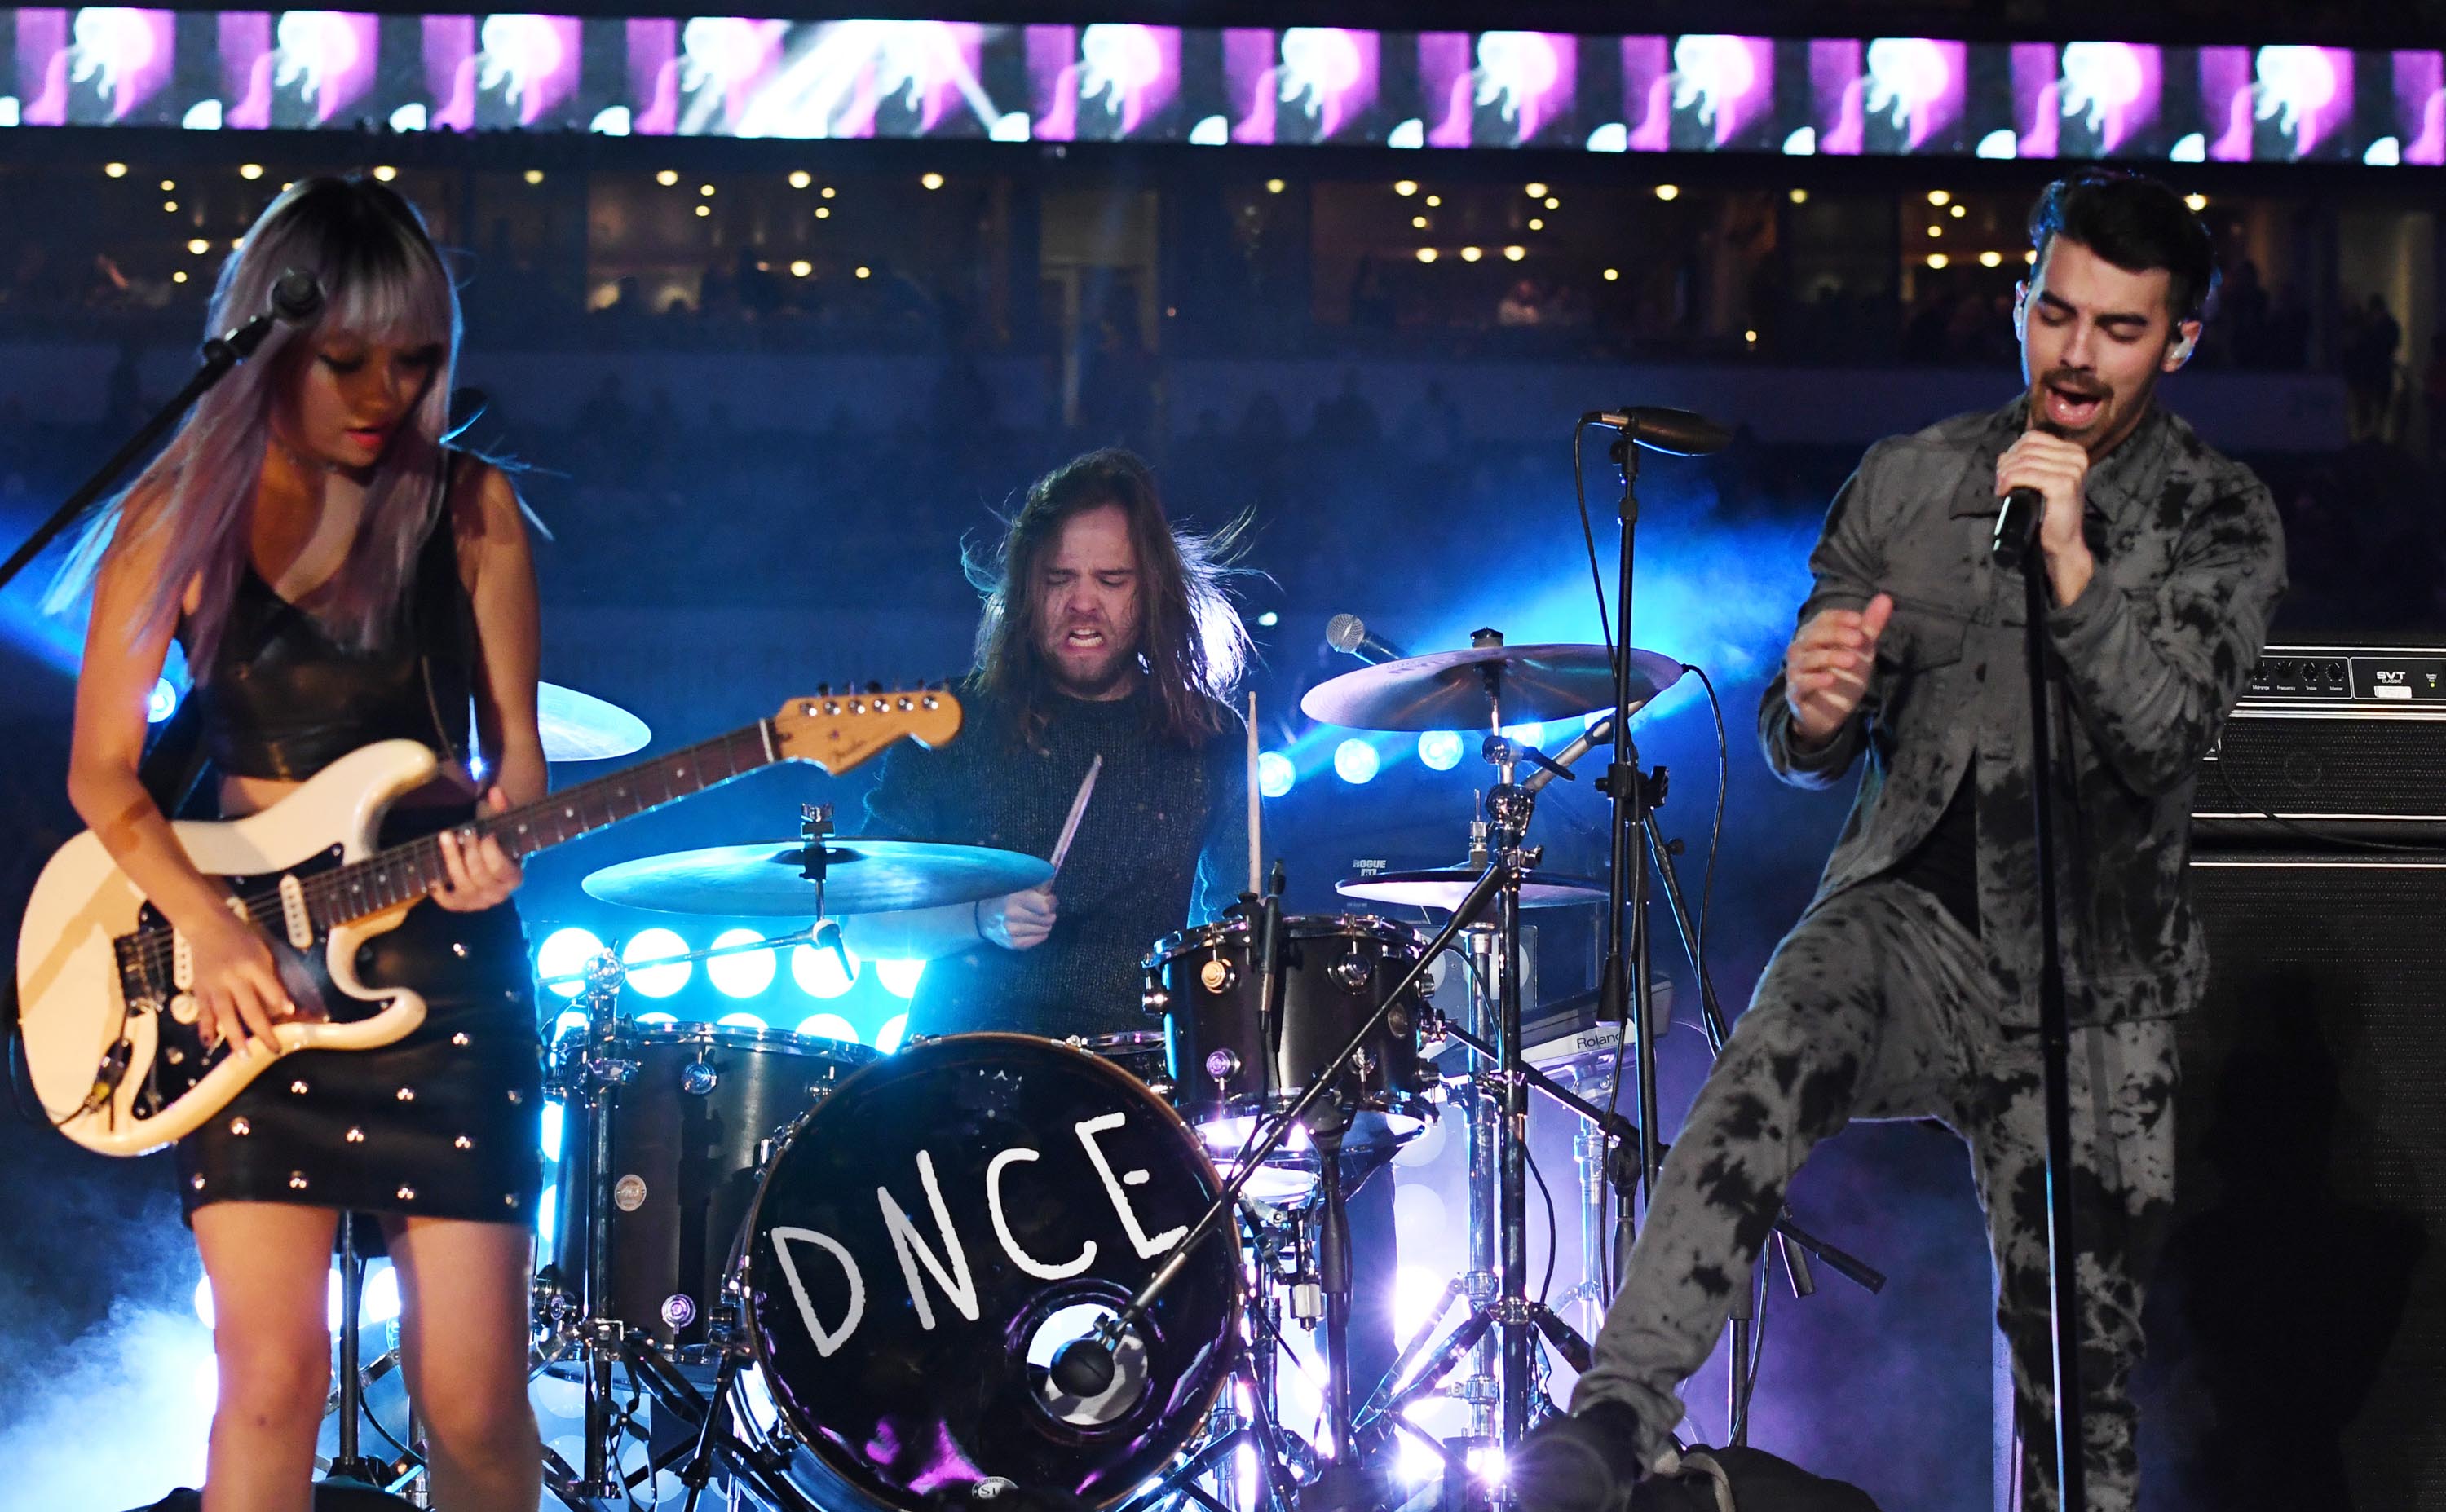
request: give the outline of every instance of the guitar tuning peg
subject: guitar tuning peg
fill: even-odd
[[[866,685],[866,692],[871,695],[880,694],[885,690],[881,681],[870,681]]]
[[[829,697],[831,693],[831,684],[827,682],[818,682],[817,686],[818,697]]]

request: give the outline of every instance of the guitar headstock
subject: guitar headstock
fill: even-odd
[[[849,772],[904,736],[929,748],[938,747],[958,735],[964,718],[959,703],[948,690],[924,688],[830,692],[789,700],[770,719],[781,758],[810,761],[835,776]]]

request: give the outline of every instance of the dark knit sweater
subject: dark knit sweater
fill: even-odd
[[[963,690],[964,728],[956,740],[934,752],[905,743],[892,749],[866,804],[865,836],[968,842],[1049,857],[1080,783],[1097,756],[1104,759],[1093,798],[1054,887],[1059,918],[1047,941],[1025,952],[983,943],[928,964],[910,1010],[909,1033],[937,1035],[994,1029],[1060,1036],[1159,1029],[1141,1010],[1140,961],[1157,939],[1219,912],[1247,884],[1247,792],[1243,725],[1232,718],[1225,734],[1195,749],[1163,740],[1148,730],[1149,698],[1142,692],[1106,703],[1055,698],[1046,728],[1032,748],[1018,741],[1013,712],[997,700]]]

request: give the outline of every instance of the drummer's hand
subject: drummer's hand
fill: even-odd
[[[1048,887],[1039,887],[1013,893],[977,905],[977,929],[983,939],[1010,950],[1026,950],[1044,943],[1057,919],[1057,902]]]
[[[473,912],[491,908],[506,901],[522,881],[522,866],[506,855],[497,838],[487,834],[472,845],[461,843],[462,828],[442,831],[437,837],[446,874],[445,880],[431,887],[431,896],[441,906],[451,911]],[[499,786],[488,791],[482,807],[494,813],[505,812],[509,804]]]

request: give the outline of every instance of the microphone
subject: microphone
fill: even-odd
[[[1326,642],[1331,649],[1352,655],[1362,661],[1373,664],[1406,659],[1408,653],[1368,631],[1364,621],[1355,614],[1343,613],[1332,616],[1326,627]]]
[[[2029,549],[2035,541],[2043,512],[2043,500],[2038,490],[2023,485],[2008,491],[1997,518],[1991,545],[1994,559],[1998,566],[2009,570],[2021,568]]]
[[[1571,777],[1571,768],[1593,747],[1610,741],[1612,735],[1612,716],[1608,713],[1551,758],[1552,766],[1533,774],[1523,782],[1522,787],[1527,793],[1533,795],[1559,775],[1568,779]]]
[[[1056,1351],[1049,1368],[1050,1378],[1064,1393],[1075,1398],[1091,1399],[1101,1395],[1114,1382],[1117,1367],[1114,1349],[1104,1340],[1101,1324],[1097,1331],[1067,1341]]]
[[[1732,438],[1728,429],[1692,411],[1658,406],[1628,406],[1616,411],[1592,411],[1583,416],[1583,422],[1606,426],[1625,432],[1636,444],[1667,455],[1689,457],[1710,455],[1725,448]]]
[[[318,317],[325,305],[324,290],[313,274],[302,269],[292,268],[283,271],[273,283],[270,295],[271,310],[278,319],[291,324],[301,324]]]

